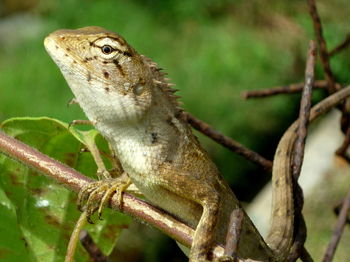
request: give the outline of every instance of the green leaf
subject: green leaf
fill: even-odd
[[[75,205],[76,195],[54,181],[4,156],[0,154],[0,247],[0,261],[36,261],[40,262],[63,261],[71,232],[80,214]],[[95,177],[96,166],[89,152],[82,152],[81,148],[88,147],[87,143],[97,141],[98,149],[108,153],[108,144],[94,131],[80,131],[57,120],[43,117],[41,118],[13,118],[2,123],[1,127],[4,132],[36,148],[40,151],[76,169],[89,177]],[[106,209],[103,216],[104,220],[98,221],[93,225],[88,225],[87,229],[96,243],[107,256],[111,252],[122,229],[129,224],[129,217],[119,213]],[[78,245],[75,261],[88,261],[88,255],[82,246]]]

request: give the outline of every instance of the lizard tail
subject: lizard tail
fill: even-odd
[[[288,255],[293,241],[294,211],[292,173],[291,162],[291,158],[293,151],[295,132],[294,133],[295,123],[285,133],[281,139],[277,148],[274,159],[274,163],[272,173],[273,200],[272,207],[272,216],[271,227],[266,241],[268,245],[275,253],[278,261],[284,260]]]
[[[292,169],[292,161],[294,145],[297,136],[297,132],[299,121],[295,121],[284,134],[280,141],[275,154],[272,175],[273,198],[272,213],[272,225],[267,238],[266,241],[270,248],[274,251],[275,255],[276,261],[285,261],[289,254],[294,238],[294,205],[293,192]],[[316,105],[311,109],[309,121],[311,122],[319,116],[328,111],[346,98],[350,96],[350,85],[344,88],[328,97]]]

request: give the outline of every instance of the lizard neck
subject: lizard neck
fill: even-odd
[[[179,117],[178,110],[174,107],[165,106],[164,103],[167,103],[166,97],[160,97],[155,100],[154,105],[150,109],[142,118],[134,122],[123,122],[119,121],[113,122],[101,121],[96,123],[96,127],[109,142],[118,158],[119,158],[123,167],[126,172],[134,174],[146,173],[151,169],[156,172],[159,165],[166,161],[172,161],[178,154],[178,148],[182,144],[183,137],[187,135],[189,129],[183,124],[183,120]]]

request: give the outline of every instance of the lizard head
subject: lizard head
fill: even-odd
[[[152,80],[149,67],[144,66],[144,61],[140,55],[118,34],[108,31],[100,27],[87,27],[76,30],[59,30],[54,32],[47,36],[44,42],[46,49],[61,71],[73,92],[79,104],[85,112],[89,119],[97,123],[100,121],[108,122],[129,121],[131,122],[138,121],[147,113],[152,104]]]

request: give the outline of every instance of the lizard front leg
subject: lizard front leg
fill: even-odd
[[[203,200],[199,203],[202,205],[203,209],[202,215],[196,229],[194,236],[190,254],[190,262],[202,262],[209,261],[208,258],[209,250],[212,248],[215,234],[214,233],[216,225],[218,220],[218,216],[220,204],[220,198],[218,194],[214,194],[205,197],[207,198]]]
[[[214,244],[220,209],[222,200],[219,192],[215,189],[217,185],[212,185],[211,182],[201,179],[195,175],[186,171],[170,169],[170,167],[166,167],[161,173],[157,175],[158,180],[157,183],[158,187],[153,189],[165,198],[168,198],[163,201],[169,201],[168,205],[174,209],[165,209],[170,213],[187,212],[186,207],[190,206],[199,211],[194,213],[190,212],[188,216],[193,218],[191,224],[196,227],[190,252],[189,259],[190,262],[204,262],[211,261],[209,254]]]

